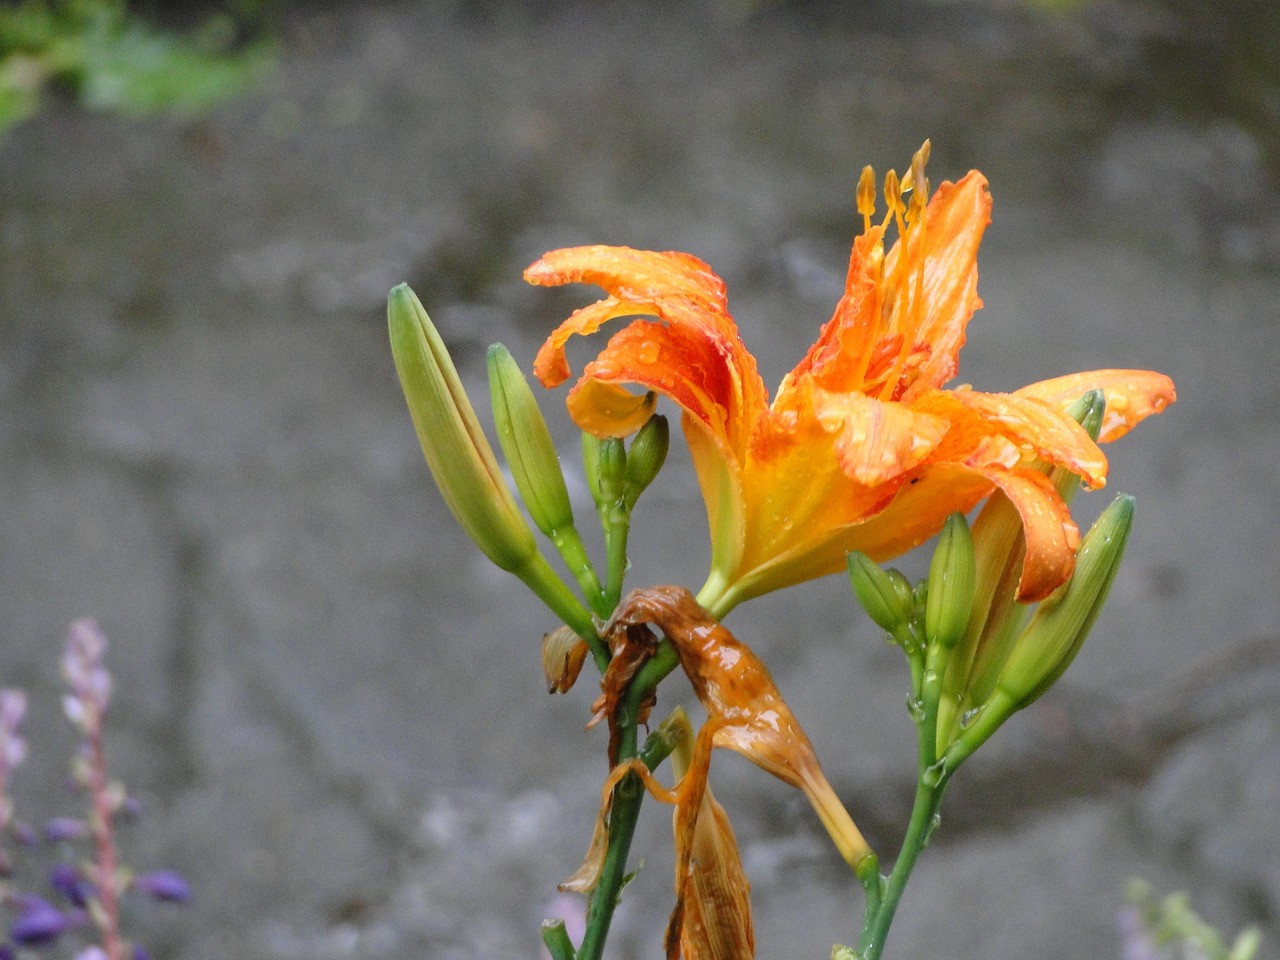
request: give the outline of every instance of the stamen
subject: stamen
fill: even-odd
[[[891,216],[901,214],[902,202],[902,189],[896,170],[891,169],[886,172],[884,183],[884,194]]]
[[[902,381],[907,364],[925,320],[924,276],[925,258],[925,217],[927,205],[928,183],[925,168],[930,150],[930,142],[926,141],[913,157],[911,169],[900,188],[904,195],[908,189],[912,194],[903,212],[904,197],[900,195],[895,213],[899,230],[899,253],[891,282],[886,288],[890,292],[886,299],[898,315],[897,332],[903,337],[900,350],[882,385],[879,400],[890,400]]]
[[[871,220],[875,212],[875,177],[873,168],[869,165],[864,167],[860,176],[857,191],[857,208],[864,220],[864,233],[870,230]]]

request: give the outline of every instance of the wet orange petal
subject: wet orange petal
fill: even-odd
[[[1147,370],[1103,369],[1064,376],[1031,384],[1016,391],[1019,396],[1036,398],[1057,407],[1065,408],[1090,390],[1099,389],[1105,393],[1106,407],[1099,442],[1109,442],[1119,438],[1148,416],[1160,413],[1177,399],[1173,380],[1166,375]]]
[[[534,363],[534,374],[544,386],[549,388],[557,386],[566,380],[572,374],[564,351],[567,341],[574,335],[586,336],[595,333],[605,323],[616,318],[651,314],[655,311],[651,304],[610,297],[577,310],[555,330],[539,350]]]
[[[927,463],[909,475],[886,505],[845,528],[831,532],[831,541],[838,550],[841,558],[851,549],[857,549],[878,562],[884,562],[923,543],[936,534],[948,516],[956,512],[967,512],[992,491],[991,481],[967,465],[945,461]]]
[[[570,415],[579,428],[597,437],[626,437],[638,431],[651,417],[656,407],[654,394],[648,392],[637,395],[619,386],[601,381],[584,379],[571,390],[566,401]]]
[[[778,392],[779,403],[783,402],[788,392],[803,379],[810,378],[826,389],[834,391],[854,391],[862,389],[866,373],[879,343],[882,321],[879,291],[879,277],[883,259],[882,241],[884,228],[875,226],[854,240],[843,294],[832,317],[822,328],[817,340],[797,366],[783,380]]]
[[[952,398],[980,415],[993,431],[1005,437],[1021,450],[1049,463],[1060,465],[1079,475],[1088,487],[1097,488],[1105,486],[1107,469],[1106,457],[1079,423],[1065,413],[1065,408],[1052,405],[1038,398],[1012,394],[991,394],[968,390],[960,390],[949,393]]]
[[[824,430],[835,435],[834,448],[837,459],[844,473],[857,482],[866,486],[875,486],[896,478],[922,463],[940,442],[948,430],[949,422],[940,417],[914,411],[904,404],[876,400],[859,393],[831,393],[820,389],[815,391],[814,406],[817,420]]]
[[[923,325],[914,333],[914,343],[927,345],[929,354],[914,376],[914,381],[926,387],[938,387],[950,380],[957,370],[959,353],[965,341],[967,323],[982,303],[977,293],[977,252],[986,227],[990,222],[992,202],[986,178],[979,171],[971,171],[957,183],[943,182],[929,199],[924,222],[925,261],[923,286],[925,315]],[[904,255],[900,241],[889,253],[885,266],[886,275],[894,270],[896,257]],[[903,328],[894,326],[895,333]]]
[[[991,465],[984,473],[1010,500],[1021,516],[1026,547],[1026,551],[1016,599],[1024,604],[1045,599],[1071,575],[1079,542],[1079,533],[1068,509],[1045,474],[1035,469],[1009,470]]]

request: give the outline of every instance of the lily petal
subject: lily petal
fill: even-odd
[[[1079,540],[1079,531],[1067,508],[1045,474],[1037,470],[1008,470],[993,465],[984,472],[1010,500],[1022,518],[1026,552],[1017,592],[1017,601],[1029,603],[1044,599],[1071,576]]]
[[[980,415],[986,424],[1020,448],[1047,462],[1063,466],[1080,476],[1088,488],[1099,488],[1105,485],[1107,472],[1107,458],[1079,423],[1065,413],[1065,406],[1057,407],[1036,397],[1020,394],[991,394],[968,390],[952,391],[949,396]]]
[[[1098,442],[1110,442],[1123,436],[1138,423],[1150,415],[1159,414],[1176,400],[1176,391],[1172,379],[1155,371],[1124,369],[1103,369],[1068,375],[1031,384],[1016,391],[1019,396],[1035,398],[1055,406],[1065,408],[1085,393],[1095,389],[1103,390],[1106,400],[1106,408]]]

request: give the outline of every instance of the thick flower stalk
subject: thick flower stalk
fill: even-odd
[[[716,618],[753,596],[836,571],[855,548],[881,562],[932,537],[951,513],[966,511],[998,488],[1016,505],[1026,538],[1019,597],[1023,602],[1045,597],[1069,577],[1079,537],[1069,512],[1033,461],[1062,465],[1094,488],[1106,483],[1107,458],[1064,408],[1089,389],[1104,389],[1109,407],[1100,440],[1113,440],[1175,399],[1170,378],[1149,371],[1100,370],[1038,383],[1012,393],[983,393],[964,386],[942,389],[955,376],[969,318],[978,307],[976,256],[992,208],[986,180],[976,170],[928,195],[926,142],[903,180],[890,170],[883,185],[888,212],[876,222],[874,175],[866,168],[857,195],[865,229],[854,242],[843,296],[815,343],[770,398],[727,306],[725,286],[706,263],[688,254],[593,245],[552,251],[526,269],[525,279],[535,284],[595,283],[609,296],[576,312],[551,335],[536,359],[535,374],[550,388],[571,377],[564,346],[572,336],[592,334],[613,319],[640,316],[615,333],[567,396],[569,412],[583,429],[598,436],[626,436],[650,415],[649,391],[666,395],[683,409],[683,425],[707,509],[712,549],[710,573],[697,599]],[[895,225],[898,240],[886,251],[886,234]],[[635,383],[645,394],[633,394],[622,385]]]

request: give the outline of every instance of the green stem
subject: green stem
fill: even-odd
[[[607,576],[604,594],[604,604],[607,610],[611,612],[615,609],[621,598],[622,586],[628,562],[627,553],[627,546],[629,534],[630,514],[624,499],[620,498],[608,508],[605,529],[607,560]]]
[[[636,774],[627,774],[614,788],[610,806],[606,855],[600,878],[589,900],[584,937],[577,954],[577,960],[600,960],[626,874],[626,863],[645,791],[642,781]],[[657,744],[651,736],[642,751],[637,751],[639,710],[648,693],[679,664],[678,656],[670,643],[663,640],[652,658],[647,661],[630,684],[619,708],[616,720],[619,736],[617,763],[639,756],[651,770],[670,753],[670,745]]]
[[[609,664],[610,654],[607,647],[598,634],[590,612],[551,567],[545,557],[539,552],[535,552],[524,564],[512,572],[527,585],[544,604],[587,643],[597,666],[602,674]]]
[[[885,887],[883,898],[872,911],[871,897],[868,897],[868,915],[864,923],[859,945],[859,960],[878,960],[882,955],[889,930],[894,918],[898,904],[920,853],[926,845],[935,825],[935,818],[945,790],[946,776],[935,786],[930,786],[922,775],[918,783],[911,821],[899,855]]]
[[[545,921],[542,927],[542,938],[553,960],[575,960],[575,952],[565,926],[565,922],[561,919],[550,921]]]
[[[573,574],[586,601],[596,615],[606,619],[612,610],[605,605],[604,591],[579,533],[573,525],[553,530],[550,538],[567,566]]]
[[[915,717],[918,742],[918,772],[916,792],[908,830],[892,872],[884,883],[881,897],[873,896],[871,884],[864,882],[868,892],[858,956],[862,960],[880,960],[898,905],[919,855],[928,842],[937,824],[936,820],[949,777],[954,768],[938,764],[937,736],[938,706],[942,691],[942,671],[946,662],[946,651],[938,645],[931,645],[924,659],[923,672],[916,681],[922,709]],[[913,662],[913,675],[917,667]]]

